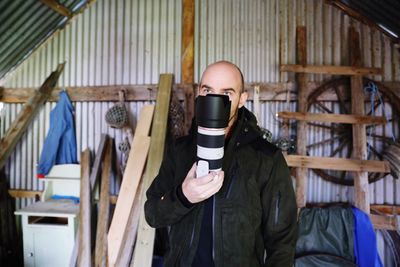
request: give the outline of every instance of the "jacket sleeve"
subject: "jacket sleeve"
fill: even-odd
[[[184,201],[181,200],[178,194],[182,181],[175,179],[175,150],[173,145],[168,150],[165,158],[162,163],[158,174],[153,181],[146,193],[147,199],[145,203],[145,218],[149,225],[156,228],[166,227],[176,223],[194,207],[192,206],[185,205]]]
[[[293,265],[296,241],[297,239],[297,208],[294,190],[290,175],[289,169],[283,156],[279,149],[273,156],[273,165],[268,179],[265,186],[262,191],[263,211],[263,232],[264,243],[266,247],[267,255],[265,265],[269,267],[275,266],[284,267],[289,267]]]

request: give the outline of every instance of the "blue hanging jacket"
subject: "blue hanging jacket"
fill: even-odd
[[[50,114],[50,128],[43,147],[39,163],[37,167],[37,177],[42,178],[47,175],[54,164],[73,164],[77,163],[77,150],[75,129],[74,116],[74,108],[65,90],[62,90],[59,95],[59,100],[57,104]]]
[[[383,267],[381,260],[378,253],[375,233],[371,222],[369,216],[362,211],[355,207],[352,207],[353,214],[354,218],[354,252],[357,266],[362,267]]]

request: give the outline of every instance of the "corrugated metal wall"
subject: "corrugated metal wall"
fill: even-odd
[[[349,25],[354,25],[360,33],[363,62],[365,66],[384,68],[384,75],[374,79],[388,81],[400,81],[399,53],[385,36],[379,32],[357,22],[322,1],[306,0],[196,0],[195,52],[195,78],[197,82],[207,64],[222,59],[230,60],[242,67],[246,82],[282,82],[295,80],[293,74],[280,73],[278,67],[280,63],[295,63],[295,30],[297,25],[305,25],[307,29],[308,60],[309,64],[348,64],[347,38]],[[99,0],[23,63],[5,83],[4,87],[28,87],[39,86],[59,62],[67,61],[66,69],[60,79],[60,86],[73,86],[127,84],[156,84],[160,73],[175,73],[175,82],[180,82],[181,1],[143,0]],[[34,176],[34,165],[37,161],[49,124],[49,113],[54,103],[45,106],[18,145],[7,166],[12,188],[39,190],[43,188]],[[106,126],[102,119],[105,112],[114,103],[76,103],[76,119],[78,146],[79,150],[89,147],[94,152],[97,148],[101,133],[105,132],[116,138],[118,144],[122,138],[122,133]],[[325,181],[310,172],[307,202],[350,201],[354,192],[351,187],[340,186]],[[371,203],[400,204],[400,182],[389,177],[370,186]],[[272,131],[276,139],[279,135],[280,127],[275,118],[275,112],[287,109],[285,102],[261,102],[261,118],[260,125]],[[7,104],[4,109],[0,130],[2,135],[21,108],[19,104]],[[129,103],[133,119],[137,117],[139,108],[144,102]],[[309,142],[323,139],[323,132],[310,132]],[[388,250],[384,249],[382,236],[378,235],[381,255],[388,255]],[[310,75],[311,80],[320,80],[330,78],[320,75]],[[388,256],[385,261],[385,266],[393,266]],[[292,102],[288,107],[293,111],[297,108]],[[253,102],[247,102],[247,107],[253,110]],[[113,194],[118,191],[117,185],[113,184]],[[319,151],[322,156],[324,151]]]
[[[196,5],[196,65],[196,81],[207,65],[217,60],[226,59],[234,62],[243,70],[246,82],[273,82],[293,80],[293,75],[279,72],[278,64],[295,64],[295,40],[296,26],[307,26],[307,51],[309,64],[323,64],[348,65],[348,28],[352,23],[360,33],[363,64],[368,67],[382,67],[384,71],[384,76],[375,78],[390,81],[400,81],[400,56],[398,50],[394,48],[389,39],[378,31],[354,21],[341,11],[321,1],[309,0],[249,0],[245,1],[235,0],[209,0],[205,1],[197,0]],[[322,80],[322,75],[310,75],[312,80]]]
[[[56,67],[58,63],[67,62],[64,72],[61,76],[59,84],[65,86],[103,85],[126,84],[157,84],[160,73],[175,73],[175,82],[180,82],[181,20],[182,9],[180,0],[171,0],[167,1],[157,0],[99,0],[80,15],[72,19],[72,21],[65,29],[58,33],[18,68],[15,73],[5,81],[4,87],[28,87],[39,86],[44,80]]]

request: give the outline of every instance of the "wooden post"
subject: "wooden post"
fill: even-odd
[[[182,70],[182,83],[192,85],[194,82],[194,32],[195,10],[195,5],[194,0],[183,0],[182,3],[183,20],[182,27],[182,52],[181,56]],[[196,88],[192,87],[185,90],[185,109],[186,107],[185,119],[186,133],[189,131],[194,113],[194,103],[195,89]]]
[[[370,213],[369,193],[368,172],[354,172],[355,206],[359,208],[368,214]],[[351,103],[353,115],[364,115],[364,100],[362,76],[360,75],[351,76]],[[362,124],[355,124],[352,126],[353,142],[353,158],[356,159],[363,160],[367,159],[366,132],[366,127]],[[361,64],[361,56],[359,35],[352,26],[349,30],[350,54],[351,65],[358,68]]]
[[[305,207],[306,203],[307,177],[308,173],[308,168],[296,168],[296,196],[297,206],[300,208]],[[306,67],[307,62],[306,27],[302,26],[298,26],[296,29],[296,64],[299,64]],[[302,73],[298,73],[296,76],[298,95],[298,112],[307,112],[307,78],[306,74]],[[306,155],[307,133],[307,123],[303,121],[299,121],[297,125],[297,155]]]
[[[94,258],[95,262],[95,267],[103,267],[107,266],[107,236],[109,223],[110,205],[110,191],[109,193],[110,183],[111,167],[112,163],[113,147],[114,143],[112,138],[107,138],[105,148],[105,154],[102,166],[101,184],[100,191],[99,216],[98,214],[96,233],[95,256]]]
[[[80,194],[79,227],[79,247],[77,265],[79,267],[87,266],[91,266],[91,211],[90,200],[91,196],[90,191],[90,153],[89,149],[87,149],[81,153],[81,173]]]
[[[164,74],[160,76],[160,81],[159,90],[157,96],[156,107],[152,126],[151,139],[148,162],[146,166],[145,174],[143,180],[143,188],[140,209],[140,219],[137,240],[133,258],[131,264],[136,267],[150,267],[152,262],[153,250],[155,233],[155,229],[150,227],[145,220],[144,215],[144,204],[146,200],[145,193],[153,180],[158,173],[164,154],[164,147],[167,129],[167,120],[173,76]]]
[[[194,81],[194,23],[195,13],[194,9],[195,3],[194,5],[194,0],[183,0],[182,3],[183,20],[182,25],[182,52],[181,56],[182,68],[182,83],[187,84],[192,84]]]
[[[17,117],[10,126],[9,128],[0,142],[0,170],[4,166],[8,158],[18,142],[21,137],[25,132],[28,126],[33,119],[40,110],[41,106],[46,102],[55,86],[64,68],[65,63],[58,65],[57,69],[53,72],[50,75],[43,84],[27,102],[19,113]]]

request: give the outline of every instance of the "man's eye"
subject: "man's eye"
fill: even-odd
[[[205,94],[211,93],[211,90],[209,89],[205,89],[207,88],[203,89],[203,93],[207,93]]]
[[[227,91],[222,94],[229,96],[232,94],[230,91],[229,91]]]

